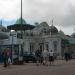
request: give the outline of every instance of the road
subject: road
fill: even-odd
[[[53,64],[55,65],[44,66],[42,65],[36,66],[36,64],[30,63],[23,65],[11,65],[10,67],[4,68],[3,65],[0,65],[0,75],[75,75],[75,60],[72,60],[66,63],[65,61],[58,61]]]

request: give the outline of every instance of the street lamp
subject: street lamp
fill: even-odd
[[[22,48],[22,44],[20,44],[19,51],[20,49],[19,54],[19,64],[23,64],[23,53]],[[22,0],[21,1],[21,29],[22,27]],[[21,38],[23,41],[23,36],[22,29],[21,30]],[[20,53],[21,51],[21,55]]]
[[[22,0],[21,1],[21,26],[22,24]]]
[[[13,52],[14,48],[14,33],[13,35],[14,30],[11,30],[10,33],[11,38],[10,36],[11,40],[11,47],[12,45],[11,49],[12,57],[12,62],[13,62],[14,50]]]

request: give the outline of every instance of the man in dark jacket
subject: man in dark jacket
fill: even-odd
[[[3,53],[3,57],[4,61],[3,59],[4,63],[4,67],[7,67],[8,63],[8,59],[7,50],[6,48]]]

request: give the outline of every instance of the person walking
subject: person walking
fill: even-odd
[[[44,50],[43,53],[43,65],[48,65],[48,50]]]
[[[40,64],[43,64],[43,57],[42,50],[40,50]]]
[[[66,52],[64,53],[64,57],[66,61],[67,63],[69,59],[69,55],[68,52]]]
[[[50,65],[53,64],[54,60],[54,52],[51,50],[49,53],[49,59]]]
[[[37,62],[36,60],[37,65],[39,65],[40,59],[40,50],[38,48],[35,53],[36,58]]]
[[[7,49],[5,48],[3,52],[3,57],[4,67],[7,67],[8,65],[8,58],[7,53]]]
[[[7,52],[8,62],[8,66],[10,66],[11,62],[11,57],[10,59],[11,55],[11,52],[9,48],[7,48]]]

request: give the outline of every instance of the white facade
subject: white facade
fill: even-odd
[[[43,51],[45,49],[49,50],[48,51],[52,50],[56,53],[57,53],[58,56],[61,56],[61,37],[60,39],[59,34],[54,31],[53,32],[51,31],[50,33],[50,26],[46,23],[44,22],[40,24],[34,28],[35,29],[25,31],[23,39],[24,41],[23,40],[24,44],[24,52],[28,51],[33,52],[34,50],[34,53],[37,49],[41,49]],[[54,27],[54,26],[53,25],[53,27]]]
[[[59,36],[58,31],[56,27],[52,25],[53,26],[49,26],[46,22],[43,22],[39,24],[40,25],[35,26],[35,28],[31,30],[26,30],[26,31],[22,33],[23,34],[23,38],[19,38],[18,35],[20,33],[22,32],[21,31],[17,31],[16,33],[16,31],[10,32],[8,32],[9,38],[7,39],[3,40],[1,45],[12,45],[10,46],[14,45],[18,45],[19,53],[20,54],[21,53],[21,49],[23,49],[23,52],[28,52],[26,51],[30,52],[34,52],[38,49],[41,49],[43,51],[45,49],[49,51],[52,50],[59,56],[61,56],[61,38]],[[3,42],[4,41],[4,44]]]

